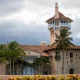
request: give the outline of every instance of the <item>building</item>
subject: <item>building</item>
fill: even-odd
[[[65,16],[60,12],[59,12],[58,8],[58,4],[56,2],[55,7],[55,15],[46,21],[48,25],[48,28],[50,32],[50,45],[46,45],[46,42],[41,42],[41,44],[39,45],[20,45],[20,46],[26,53],[27,57],[24,58],[24,60],[32,63],[34,59],[36,59],[38,57],[44,56],[49,58],[49,59],[51,63],[50,65],[47,64],[41,67],[41,72],[39,73],[38,69],[34,69],[33,67],[25,65],[27,63],[23,63],[25,64],[23,65],[20,64],[16,66],[16,63],[15,66],[15,74],[18,75],[18,74],[22,75],[43,74],[67,74],[71,73],[70,74],[78,73],[79,75],[80,71],[80,53],[79,55],[80,51],[80,46],[73,45],[69,45],[71,46],[68,51],[64,53],[64,56],[62,52],[60,52],[60,57],[62,58],[58,61],[56,61],[54,57],[55,57],[56,53],[55,54],[56,45],[52,43],[54,43],[56,39],[55,33],[59,35],[60,33],[60,29],[62,28],[66,28],[71,29],[71,22],[74,22],[71,19]],[[9,68],[9,64],[4,64],[0,65],[0,75],[10,74],[9,73],[10,69]],[[64,63],[63,61],[64,59]]]

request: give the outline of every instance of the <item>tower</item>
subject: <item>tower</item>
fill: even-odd
[[[73,22],[71,19],[65,16],[60,12],[59,12],[58,8],[58,4],[56,2],[55,5],[55,15],[47,20],[46,23],[47,21],[49,32],[50,30],[50,45],[51,45],[55,42],[56,38],[55,32],[58,36],[60,33],[60,29],[65,28],[66,28],[70,29],[71,27],[71,22]]]

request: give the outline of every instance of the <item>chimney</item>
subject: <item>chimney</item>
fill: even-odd
[[[58,3],[55,3],[55,17],[56,19],[59,18],[59,14],[58,7]]]
[[[42,46],[46,46],[46,42],[44,41],[42,41],[40,45]]]

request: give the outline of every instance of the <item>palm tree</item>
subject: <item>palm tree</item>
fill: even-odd
[[[15,41],[8,43],[5,49],[5,51],[7,59],[10,63],[10,73],[11,75],[11,69],[13,72],[14,75],[14,62],[21,58],[22,58],[22,57],[25,53],[24,52],[20,47],[18,43]],[[13,64],[13,71],[11,68],[12,65],[11,64]]]
[[[61,57],[59,57],[59,54],[62,50],[63,54],[63,64],[62,75],[64,72],[64,52],[68,52],[67,51],[70,46],[70,45],[74,45],[70,42],[73,40],[70,36],[69,38],[69,33],[70,33],[68,29],[67,28],[64,28],[60,29],[60,35],[57,35],[56,33],[56,42],[53,44],[56,44],[56,50],[55,48],[56,53],[56,57],[58,54],[58,57],[55,59],[58,60],[56,59]]]
[[[4,51],[5,48],[4,45],[0,45],[0,64],[5,63],[6,59],[6,57]]]
[[[41,69],[44,64],[50,63],[49,59],[50,58],[46,57],[40,56],[42,57],[37,58],[33,61],[33,65],[36,69],[37,67],[39,71],[39,74],[41,74],[42,69]]]

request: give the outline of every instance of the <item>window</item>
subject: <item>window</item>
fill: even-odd
[[[62,23],[63,23],[62,19],[61,22]]]
[[[73,58],[73,53],[70,53],[70,58]]]
[[[74,73],[74,69],[71,68],[69,71],[69,74],[73,74]]]
[[[64,22],[65,24],[65,21]]]
[[[61,23],[66,23],[66,21],[65,20],[61,20]]]

